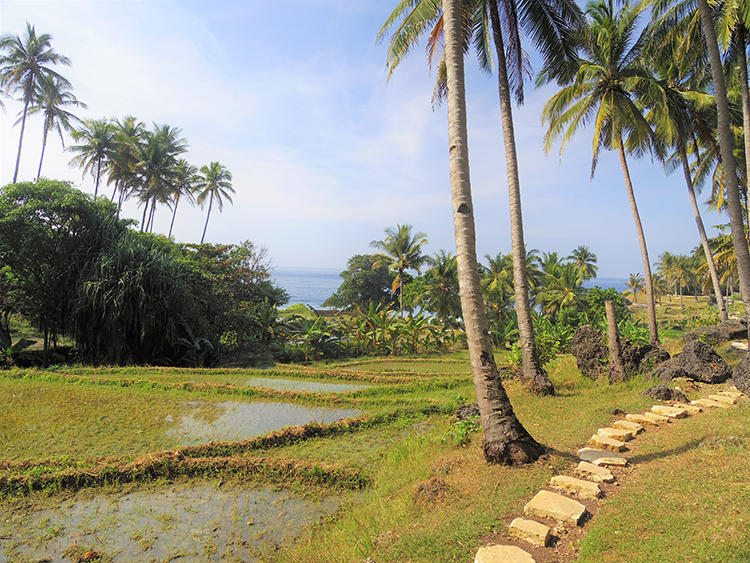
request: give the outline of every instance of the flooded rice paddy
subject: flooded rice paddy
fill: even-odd
[[[333,383],[314,380],[296,379],[292,379],[273,377],[252,377],[243,381],[243,386],[259,387],[263,387],[280,390],[286,390],[331,393],[341,393],[367,389],[372,386],[367,385],[344,383]]]
[[[340,505],[340,495],[324,497],[313,501],[290,492],[263,485],[235,484],[217,487],[217,482],[199,481],[171,483],[158,488],[147,487],[124,493],[111,494],[80,491],[52,507],[40,507],[27,511],[20,507],[9,508],[0,506],[0,563],[7,563],[21,560],[42,561],[76,561],[87,551],[97,551],[105,561],[257,561],[298,535],[307,526],[334,512]]]

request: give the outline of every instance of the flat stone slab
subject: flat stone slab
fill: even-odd
[[[593,448],[585,447],[578,450],[578,455],[581,460],[590,462],[596,465],[613,466],[627,466],[627,458],[621,454]]]
[[[641,432],[645,430],[645,426],[639,423],[627,420],[618,420],[612,423],[613,428],[628,430],[634,435],[636,435]]]
[[[509,526],[509,532],[513,535],[533,545],[540,547],[546,547],[549,543],[551,539],[551,531],[550,527],[536,521],[518,517],[513,520]]]
[[[585,498],[594,499],[601,497],[602,492],[598,484],[588,481],[567,476],[560,475],[552,477],[549,484],[553,488]]]
[[[723,403],[706,398],[702,398],[695,400],[691,401],[691,405],[697,405],[704,408],[727,408],[731,405]]]
[[[651,408],[651,410],[653,413],[667,417],[676,419],[683,418],[687,417],[689,414],[686,410],[675,407],[664,405],[656,405]]]
[[[672,406],[686,410],[690,415],[697,414],[703,412],[702,408],[697,405],[688,404],[684,403],[672,403],[671,407]]]
[[[725,390],[717,393],[717,395],[727,396],[728,397],[740,400],[743,396],[743,393],[742,393],[738,391],[733,391]]]
[[[591,437],[589,442],[593,445],[603,449],[607,449],[612,451],[619,452],[626,450],[627,448],[624,442],[596,434]]]
[[[733,348],[738,350],[747,351],[748,349],[748,344],[745,342],[731,342],[730,345]]]
[[[737,403],[738,399],[719,394],[708,395],[708,398],[717,402],[724,403],[724,404],[733,405]]]
[[[581,461],[575,469],[574,474],[580,477],[588,479],[595,482],[611,483],[615,481],[615,478],[611,471],[605,468],[586,461]]]
[[[554,492],[543,490],[535,495],[524,507],[524,512],[528,515],[550,518],[567,524],[578,525],[586,512],[585,506],[574,500]]]
[[[659,415],[657,415],[654,413],[647,412],[642,414],[627,414],[626,417],[627,421],[636,422],[641,424],[652,425],[657,426],[661,424],[670,422],[669,418]]]
[[[622,441],[627,441],[632,440],[634,436],[632,431],[628,430],[611,427],[606,427],[597,429],[597,434],[609,438]]]
[[[535,559],[527,552],[515,546],[492,545],[481,547],[477,552],[473,563],[535,563]]]

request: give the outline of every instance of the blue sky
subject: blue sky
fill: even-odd
[[[387,82],[385,64],[386,46],[374,37],[396,1],[344,0],[262,0],[238,2],[98,1],[0,2],[0,31],[15,34],[23,32],[26,20],[53,37],[55,49],[71,58],[73,65],[63,71],[88,107],[80,116],[88,118],[135,116],[146,122],[166,123],[180,128],[191,146],[186,159],[199,166],[216,159],[233,171],[234,205],[211,217],[206,240],[231,243],[247,239],[267,247],[275,266],[343,267],[351,254],[369,252],[369,241],[383,237],[383,228],[406,222],[429,235],[429,251],[454,250],[447,158],[447,120],[444,107],[433,110],[430,101],[434,81],[420,45]],[[616,153],[602,153],[595,179],[589,180],[591,132],[581,131],[560,160],[556,148],[546,157],[542,147],[541,109],[555,89],[528,85],[525,105],[515,110],[527,247],[566,254],[580,244],[588,244],[599,257],[600,277],[623,277],[642,270],[640,253]],[[480,256],[510,250],[507,188],[495,78],[479,72],[470,57],[467,61],[470,160]],[[681,175],[668,176],[647,158],[631,161],[631,172],[653,263],[662,251],[689,252],[697,243],[697,233]],[[19,129],[12,126],[22,105],[6,99],[6,112],[0,114],[0,183],[11,181]],[[93,193],[93,180],[70,166],[58,138],[49,138],[43,175],[68,180]],[[41,144],[41,122],[36,116],[28,121],[20,175],[25,180],[35,175]],[[178,214],[174,233],[178,241],[199,241],[204,211],[186,206]],[[165,208],[157,212],[156,231],[167,232],[171,213]],[[704,216],[707,226],[727,221],[708,210]],[[134,201],[125,209],[128,216],[141,217]]]

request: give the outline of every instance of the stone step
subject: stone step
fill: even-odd
[[[726,390],[730,392],[740,393],[744,395],[744,393],[737,388],[737,387],[733,385],[729,387]]]
[[[549,485],[553,488],[585,498],[594,499],[601,497],[602,492],[598,484],[584,480],[562,475],[558,475],[551,478]]]
[[[535,559],[527,552],[515,546],[498,545],[482,546],[477,552],[473,563],[535,563]]]
[[[719,395],[725,396],[736,399],[740,400],[743,396],[743,393],[739,392],[725,390],[717,393]]]
[[[615,428],[611,427],[605,427],[597,429],[597,434],[609,438],[622,441],[627,441],[632,440],[634,436],[632,432],[628,430]]]
[[[607,449],[612,451],[619,452],[626,450],[627,448],[624,442],[596,434],[591,437],[589,442],[593,445],[603,449]]]
[[[658,426],[661,424],[670,422],[669,418],[649,412],[641,414],[627,414],[626,419],[632,422],[636,422],[642,424]]]
[[[672,406],[686,410],[690,415],[697,414],[703,412],[701,407],[697,405],[688,404],[684,403],[679,403],[675,402],[670,405]]]
[[[628,462],[626,457],[624,455],[608,451],[587,447],[585,447],[578,450],[578,455],[581,460],[593,463],[593,464],[603,466],[626,466]]]
[[[581,461],[575,469],[574,472],[577,476],[588,479],[595,482],[611,483],[615,481],[615,478],[611,471],[605,468],[586,461]]]
[[[548,518],[567,524],[578,525],[586,512],[585,506],[574,500],[554,492],[543,490],[537,493],[524,507],[524,511],[527,515]]]
[[[628,430],[632,432],[634,436],[646,429],[642,424],[636,422],[625,420],[617,420],[612,423],[612,427]]]
[[[696,405],[705,408],[727,408],[731,405],[723,403],[706,398],[702,398],[695,400],[691,401],[691,405]]]
[[[551,542],[551,531],[550,527],[536,521],[518,517],[513,520],[509,526],[509,532],[513,535],[535,546],[541,547],[545,547]]]
[[[683,418],[690,416],[686,410],[668,406],[666,405],[656,405],[651,408],[651,410],[653,413],[667,417],[676,419]]]
[[[723,403],[729,405],[734,405],[738,401],[737,399],[718,394],[708,395],[708,398],[717,402]]]

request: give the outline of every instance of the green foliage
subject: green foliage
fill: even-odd
[[[348,309],[367,309],[371,304],[388,306],[395,300],[391,291],[396,277],[387,267],[375,267],[376,257],[373,255],[359,254],[349,258],[346,269],[339,275],[343,280],[337,291],[325,301],[324,306]]]
[[[618,331],[621,339],[627,340],[634,344],[641,345],[641,346],[649,343],[649,334],[648,327],[641,323],[630,319],[624,319],[618,323]]]
[[[471,440],[471,434],[478,432],[481,428],[479,416],[473,416],[459,421],[454,424],[448,432],[448,437],[454,441],[457,446],[464,447],[468,446]]]

